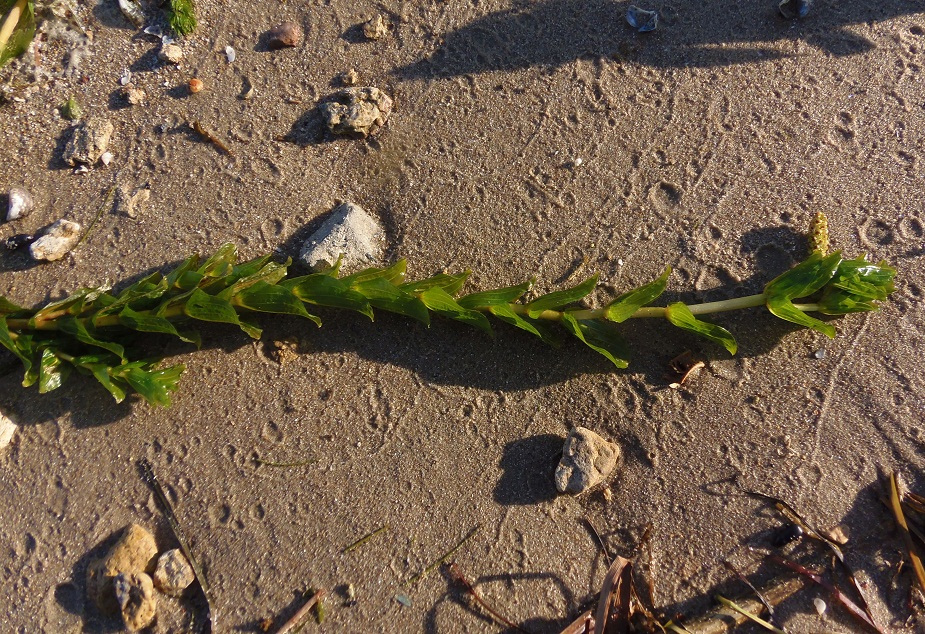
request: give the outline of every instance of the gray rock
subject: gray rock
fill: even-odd
[[[621,454],[620,448],[615,444],[608,441],[589,429],[578,426],[570,431],[564,445],[561,459],[555,473],[555,483],[559,492],[578,494],[596,485],[608,476],[616,466]]]
[[[66,145],[62,158],[70,165],[75,166],[79,164],[93,166],[106,151],[114,128],[113,124],[107,119],[100,117],[92,117],[74,127],[73,135]]]
[[[359,206],[350,202],[345,202],[334,209],[331,216],[323,223],[321,227],[304,242],[300,254],[300,260],[312,270],[320,270],[334,266],[340,256],[343,256],[342,267],[347,269],[376,262],[382,257],[385,237],[384,231],[379,222]]]
[[[132,524],[126,528],[118,541],[103,558],[91,562],[87,570],[87,595],[103,613],[112,614],[119,612],[121,608],[115,593],[114,580],[120,574],[147,573],[153,571],[157,556],[157,548],[153,535],[143,527]]]
[[[179,597],[183,592],[195,579],[194,571],[184,555],[179,549],[173,549],[164,553],[159,557],[153,577],[155,586],[164,594],[174,597]]]
[[[31,256],[34,260],[55,261],[60,259],[76,246],[80,238],[81,226],[77,223],[60,219],[45,230],[42,236],[33,242],[29,247]]]
[[[12,221],[24,217],[30,213],[34,205],[31,194],[25,189],[20,187],[14,187],[10,189],[8,196],[8,208],[6,216],[6,221]]]
[[[115,595],[123,621],[129,631],[138,631],[151,625],[155,619],[157,602],[151,577],[144,572],[136,573],[121,573],[116,576],[113,583]]]
[[[330,132],[337,134],[363,138],[375,133],[386,124],[393,107],[392,99],[377,87],[348,87],[331,95],[318,107]]]

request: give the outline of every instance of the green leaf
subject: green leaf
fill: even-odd
[[[489,334],[493,334],[487,318],[480,312],[461,307],[449,293],[440,286],[433,286],[422,292],[419,296],[424,305],[438,314],[479,328]]]
[[[73,363],[78,369],[89,373],[97,379],[97,381],[107,389],[117,402],[122,402],[126,395],[125,386],[122,382],[115,379],[110,375],[110,365],[101,355],[84,355],[74,359]]]
[[[262,335],[262,328],[256,323],[252,321],[244,319],[240,319],[239,327],[252,339],[259,340]]]
[[[624,321],[630,317],[640,308],[650,303],[660,296],[665,290],[671,271],[671,267],[666,267],[665,271],[654,281],[622,294],[612,301],[605,309],[605,319],[618,323]]]
[[[352,289],[364,296],[373,307],[411,317],[427,325],[431,322],[427,308],[418,298],[403,291],[383,277],[378,277],[350,285]]]
[[[39,375],[38,380],[39,388],[39,392],[43,394],[56,389],[65,381],[71,370],[71,366],[65,363],[48,348],[45,348],[42,352],[39,363]]]
[[[765,287],[765,294],[769,297],[783,297],[793,299],[805,297],[819,290],[829,282],[835,273],[841,261],[841,252],[834,252],[828,256],[824,256],[816,250],[807,259],[768,283]]]
[[[178,382],[186,366],[178,365],[161,370],[153,370],[153,363],[140,361],[122,365],[111,369],[112,376],[120,378],[125,381],[149,403],[166,407],[170,405],[170,393],[176,390]]]
[[[195,340],[189,338],[177,330],[173,323],[165,318],[149,314],[144,314],[136,312],[129,307],[125,307],[119,314],[119,320],[121,325],[134,330],[142,332],[161,333],[175,336],[188,343],[195,343]]]
[[[769,311],[776,316],[787,321],[815,330],[831,338],[836,337],[836,331],[834,327],[810,316],[796,307],[789,298],[778,296],[768,298],[766,304]]]
[[[472,272],[468,270],[458,274],[439,274],[427,279],[401,284],[399,288],[413,294],[418,294],[435,287],[439,287],[451,296],[454,296],[460,290]]]
[[[479,292],[467,295],[458,300],[459,305],[465,308],[473,309],[478,308],[484,308],[501,304],[509,304],[517,300],[525,293],[529,291],[534,282],[534,278],[519,285]]]
[[[697,319],[686,305],[680,301],[666,306],[665,314],[670,323],[682,329],[704,337],[722,345],[730,354],[735,355],[737,350],[737,342],[729,331],[717,325]]]
[[[48,304],[44,306],[34,314],[30,320],[30,326],[34,327],[36,323],[51,318],[55,318],[58,314],[79,315],[87,308],[92,307],[102,296],[106,296],[112,301],[113,297],[107,295],[104,288],[82,288],[65,298]],[[105,305],[112,302],[104,302]]]
[[[374,316],[371,306],[364,295],[351,289],[349,285],[342,280],[326,274],[314,274],[306,276],[281,281],[280,286],[288,289],[303,302],[323,306],[354,310],[363,314],[373,320]]]
[[[58,327],[61,332],[71,335],[79,341],[85,344],[105,349],[124,359],[125,355],[124,347],[115,343],[98,339],[87,329],[83,321],[71,316],[66,316],[58,319]]]
[[[594,320],[577,320],[570,312],[563,312],[561,322],[564,327],[589,347],[608,359],[618,368],[624,369],[628,366],[628,356],[625,344],[612,325]]]
[[[262,281],[258,281],[245,288],[232,298],[232,302],[236,305],[253,311],[280,314],[286,314],[304,317],[313,321],[320,327],[321,323],[319,318],[307,312],[303,304],[289,289]]]
[[[896,273],[895,269],[883,262],[873,265],[862,256],[855,259],[842,261],[831,281],[826,285],[818,302],[819,311],[826,314],[835,315],[866,311],[877,310],[879,306],[874,302],[884,300],[895,290],[893,282]]]
[[[386,268],[369,268],[340,279],[349,285],[354,285],[379,279],[383,279],[394,284],[402,283],[405,275],[407,264],[406,259],[400,259],[394,264]]]
[[[19,333],[14,341],[5,318],[0,318],[0,345],[2,345],[20,359],[28,376],[33,364],[31,356],[23,348],[24,344],[31,344],[31,337]],[[31,385],[31,381],[28,385],[24,383],[24,386]]]
[[[199,289],[195,289],[190,295],[184,306],[184,313],[188,316],[195,319],[212,322],[229,323],[237,325],[240,323],[237,313],[229,302],[210,295]]]
[[[206,277],[218,278],[226,276],[230,274],[237,259],[237,247],[231,243],[226,243],[220,247],[217,251],[200,266],[197,272]]]
[[[168,9],[168,22],[172,30],[178,35],[182,37],[188,35],[194,31],[197,26],[197,19],[195,13],[194,5],[192,0],[169,0]]]
[[[4,296],[0,296],[0,315],[4,315],[27,311],[27,309],[14,304],[8,300]]]
[[[503,321],[528,332],[540,338],[549,345],[558,346],[559,341],[545,324],[532,320],[525,319],[515,312],[510,304],[505,303],[489,306],[488,309],[492,314]]]
[[[226,288],[218,296],[227,299],[254,284],[261,282],[275,285],[285,277],[291,260],[287,259],[286,263],[268,262],[269,256],[254,261],[236,266],[228,279],[223,281]]]
[[[541,296],[530,302],[527,306],[528,312],[528,316],[535,319],[545,310],[553,310],[567,306],[576,302],[583,298],[593,291],[597,284],[598,279],[598,275],[595,275],[578,285],[569,289],[552,292]]]
[[[144,308],[154,306],[156,302],[144,300],[156,300],[163,296],[168,290],[168,281],[157,271],[121,291],[118,296],[97,312],[94,317],[99,317],[120,312],[122,308],[130,304],[135,304],[134,309],[143,309],[141,304],[145,304]]]
[[[7,62],[25,52],[34,37],[36,27],[33,0],[28,0],[7,42],[0,46],[0,67],[4,66]],[[0,5],[2,12],[0,19],[0,28],[6,24],[6,19],[10,16],[9,12],[18,2],[5,2]]]
[[[187,259],[166,275],[167,284],[169,288],[173,288],[177,286],[180,279],[184,274],[194,269],[198,264],[200,256],[194,255]],[[184,290],[189,290],[188,288],[184,288]]]

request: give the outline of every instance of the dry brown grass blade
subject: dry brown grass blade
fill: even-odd
[[[595,618],[595,625],[594,634],[626,634],[629,630],[630,602],[632,582],[632,561],[617,555],[604,580]]]
[[[590,634],[594,631],[595,621],[591,610],[587,610],[564,629],[559,634]]]
[[[319,604],[324,595],[324,590],[319,589],[311,595],[303,606],[278,630],[277,634],[291,634],[299,630],[315,605]]]
[[[826,580],[819,574],[797,563],[773,554],[769,554],[768,559],[788,568],[809,579],[828,590],[836,601],[846,608],[854,617],[867,625],[880,634],[884,634],[882,629],[878,626],[868,614],[843,593],[835,586]]]
[[[890,496],[890,500],[892,509],[897,522],[901,530],[917,580],[921,590],[925,593],[925,569],[920,558],[915,549],[909,527],[903,512],[901,502],[901,497],[898,480],[894,470],[889,476]]]
[[[748,619],[734,610],[720,605],[715,607],[702,616],[687,620],[683,626],[673,623],[667,624],[665,629],[672,632],[682,632],[686,634],[728,634]],[[763,587],[761,593],[771,605],[778,605],[791,597],[804,587],[806,581],[801,577],[788,577]],[[741,608],[755,615],[760,614],[764,607],[758,599],[749,597],[736,602]]]
[[[451,562],[448,567],[451,578],[465,587],[469,595],[479,605],[497,621],[514,630],[525,633],[528,632],[512,621],[503,616],[483,599],[474,587],[463,574],[461,569],[455,562]]]

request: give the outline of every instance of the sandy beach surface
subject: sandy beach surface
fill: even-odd
[[[205,328],[202,350],[171,344],[165,353],[188,368],[170,408],[153,408],[134,396],[119,405],[90,378],[76,377],[49,395],[24,388],[12,355],[0,354],[0,410],[21,425],[11,445],[0,453],[0,629],[10,632],[113,632],[122,624],[98,613],[85,596],[86,568],[130,522],[148,526],[164,549],[177,545],[137,465],[147,458],[165,486],[194,553],[207,571],[218,632],[259,632],[264,618],[278,626],[295,612],[308,588],[328,589],[326,620],[307,632],[510,632],[472,604],[443,570],[407,583],[478,527],[453,558],[487,601],[529,633],[557,633],[592,604],[608,567],[588,520],[613,554],[634,557],[663,619],[708,610],[715,594],[748,595],[722,563],[727,559],[760,584],[788,575],[761,561],[781,516],[747,490],[783,498],[821,530],[841,525],[850,538],[846,551],[880,626],[887,632],[923,631],[918,611],[908,604],[914,582],[893,518],[881,501],[884,474],[896,469],[911,490],[923,493],[923,395],[925,208],[925,3],[909,0],[817,0],[803,20],[785,20],[771,1],[647,2],[661,16],[655,32],[639,34],[624,19],[629,3],[611,0],[479,1],[197,0],[198,29],[179,43],[185,55],[178,67],[158,60],[159,41],[126,21],[114,0],[76,0],[72,19],[45,17],[36,46],[0,73],[0,191],[24,185],[37,201],[32,215],[0,226],[0,239],[37,231],[62,217],[95,227],[80,246],[59,262],[36,265],[24,250],[0,252],[0,295],[29,307],[90,285],[116,284],[232,241],[245,259],[271,252],[296,257],[302,242],[337,203],[353,200],[387,228],[386,262],[407,257],[410,277],[472,269],[467,289],[495,288],[536,277],[539,293],[600,273],[592,307],[674,268],[664,300],[698,303],[753,293],[807,254],[805,231],[818,210],[828,215],[833,248],[895,265],[898,289],[879,312],[836,319],[837,339],[791,326],[758,309],[716,316],[740,341],[737,356],[655,320],[634,320],[623,327],[634,358],[622,372],[575,341],[557,349],[501,324],[495,338],[439,318],[428,328],[398,316],[322,312],[323,328],[295,318],[265,317],[263,339],[255,342],[233,328]],[[316,108],[349,70],[393,97],[396,108],[384,129],[369,139],[332,139],[318,132]],[[624,461],[606,484],[578,497],[557,495],[552,477],[565,437],[578,424],[621,444]],[[77,175],[60,157],[74,127],[57,108],[70,97],[114,125],[111,163]],[[792,632],[869,632],[818,587],[808,586],[777,611]],[[161,598],[154,632],[185,632],[197,601]],[[115,212],[109,190],[149,186],[150,204],[134,218]],[[679,389],[667,388],[667,362],[687,350],[707,365]],[[305,40],[295,48],[269,50],[266,32],[287,19],[303,25]],[[378,41],[365,38],[361,25],[379,13],[388,29]],[[125,71],[147,99],[131,107],[121,94]],[[190,129],[198,121],[230,148],[227,155]],[[345,546],[384,526],[371,540],[344,554]],[[161,14],[154,1],[142,4],[152,22]],[[830,605],[821,617],[812,606],[817,596]],[[186,85],[193,76],[205,85],[196,95]],[[649,548],[634,552],[647,528]],[[280,357],[277,341],[298,352]]]

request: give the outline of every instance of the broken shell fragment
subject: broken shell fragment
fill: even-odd
[[[19,219],[29,214],[33,208],[34,204],[31,194],[25,189],[20,187],[14,187],[10,189],[8,197],[8,208],[6,216],[6,221],[11,221]]]
[[[136,27],[141,27],[145,21],[145,15],[139,4],[133,0],[118,0],[119,7],[125,17]]]
[[[233,63],[236,59],[236,50],[230,45],[225,47],[225,53],[228,63]]]
[[[627,10],[626,17],[628,24],[634,28],[640,33],[654,31],[657,27],[658,19],[658,15],[657,11],[648,10],[642,9],[634,5],[630,5]]]

